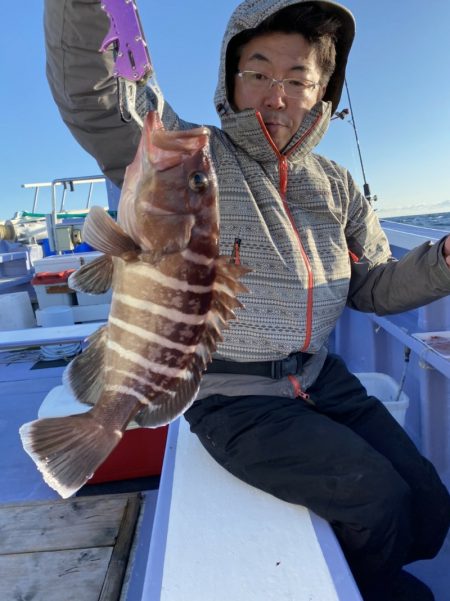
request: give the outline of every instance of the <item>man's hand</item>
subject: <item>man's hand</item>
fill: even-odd
[[[443,247],[443,252],[445,260],[448,266],[450,267],[450,234],[445,240]]]

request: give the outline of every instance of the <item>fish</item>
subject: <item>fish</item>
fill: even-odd
[[[166,425],[184,413],[195,400],[203,374],[223,336],[223,331],[243,305],[237,296],[249,292],[239,278],[250,271],[247,267],[230,262],[229,257],[219,255],[219,219],[217,178],[211,160],[208,128],[202,127],[181,131],[165,130],[157,113],[151,111],[146,117],[136,157],[126,170],[116,222],[102,207],[92,207],[84,223],[83,240],[103,253],[99,258],[83,266],[69,277],[69,285],[72,289],[98,295],[112,287],[112,300],[107,323],[87,339],[87,347],[69,365],[64,374],[64,383],[78,400],[91,406],[84,414],[38,419],[22,425],[19,431],[23,447],[41,472],[46,483],[66,499],[85,484],[122,438],[127,425],[133,420],[140,426],[153,428]]]

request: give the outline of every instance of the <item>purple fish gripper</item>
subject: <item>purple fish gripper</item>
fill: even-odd
[[[110,22],[110,28],[100,48],[103,53],[113,43],[117,50],[114,75],[135,82],[147,79],[151,75],[153,70],[150,57],[140,21],[136,5],[133,0],[102,0],[101,7],[108,15]]]

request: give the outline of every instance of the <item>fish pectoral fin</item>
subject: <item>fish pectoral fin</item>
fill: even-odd
[[[100,294],[104,293],[111,287],[113,272],[113,263],[111,255],[105,255],[93,261],[84,265],[75,272],[70,275],[68,282],[69,287],[74,290],[91,294]]]
[[[57,418],[47,418],[27,423],[22,426],[19,431],[24,449],[31,457],[41,472],[46,483],[64,498],[69,497],[82,487],[122,438],[122,430],[109,430],[102,424],[96,420],[91,411],[83,414]]]
[[[105,380],[105,353],[108,334],[108,324],[100,328],[88,338],[88,346],[70,362],[63,374],[63,381],[65,386],[70,390],[77,400],[85,404],[94,405],[99,399],[104,388]]]
[[[95,206],[90,209],[84,224],[83,231],[83,239],[96,249],[108,255],[115,256],[121,256],[122,254],[139,249],[134,242],[110,216],[101,207]]]

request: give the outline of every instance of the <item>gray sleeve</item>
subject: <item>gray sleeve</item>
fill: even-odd
[[[100,53],[99,48],[109,29],[109,21],[99,2],[94,0],[45,0],[44,20],[46,48],[46,72],[51,91],[64,121],[76,139],[84,149],[96,159],[102,172],[115,183],[120,186],[123,180],[125,168],[133,160],[140,137],[140,127],[133,121],[126,123],[121,120],[118,104],[116,80],[113,75],[114,66],[112,52]]]
[[[112,49],[102,54],[99,49],[109,29],[109,20],[98,0],[45,0],[44,24],[45,30],[47,77],[53,97],[64,121],[80,145],[96,159],[102,172],[118,186],[122,184],[126,167],[131,163],[135,155],[141,135],[140,126],[133,120],[125,122],[121,119],[116,78],[114,76],[114,63]],[[142,85],[138,87],[136,107],[142,118],[151,109],[159,110],[166,129],[185,129],[193,125],[180,120],[163,98],[159,88]]]
[[[352,274],[348,304],[352,308],[367,312],[374,312],[379,315],[392,314],[416,308],[448,295],[450,291],[450,269],[447,265],[443,256],[442,250],[444,238],[439,243],[433,244],[427,242],[410,251],[399,260],[391,259],[386,263],[371,267],[364,258],[360,261],[352,264]]]
[[[347,173],[350,202],[350,207],[346,234],[352,265],[352,272],[347,305],[355,309],[366,312],[374,312],[380,315],[397,313],[419,307],[450,294],[450,269],[447,265],[442,253],[443,240],[436,244],[426,243],[410,251],[399,260],[394,259],[391,255],[388,242],[374,211],[358,190]]]

